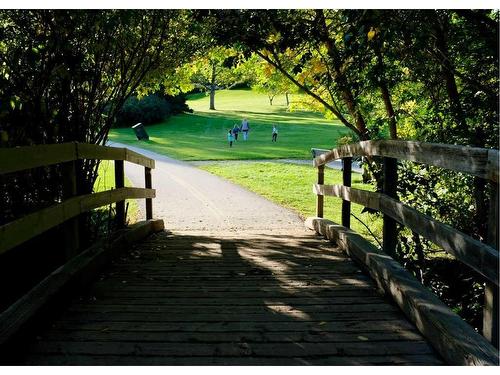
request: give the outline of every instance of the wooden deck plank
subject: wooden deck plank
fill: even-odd
[[[67,364],[204,365],[215,364],[230,365],[309,364],[313,365],[356,364],[442,364],[441,360],[413,326],[404,317],[397,307],[384,297],[369,278],[341,252],[330,248],[312,235],[285,236],[266,234],[242,234],[237,238],[198,234],[162,234],[154,236],[114,261],[86,292],[78,296],[27,344],[27,353],[20,362],[26,364]]]
[[[442,362],[433,355],[403,355],[361,356],[340,356],[316,358],[309,358],[299,357],[295,358],[277,357],[192,357],[141,356],[141,355],[130,356],[88,355],[40,355],[36,354],[29,358],[26,362],[27,365],[92,365],[96,366],[109,365],[119,366],[132,365],[147,366],[151,365],[160,366],[167,366],[184,365],[187,363],[194,366],[222,365],[233,366],[246,366],[279,365],[283,366],[300,365],[388,365],[442,365]]]
[[[33,349],[40,353],[54,354],[118,355],[122,356],[139,354],[152,356],[185,357],[187,352],[190,356],[231,357],[255,356],[264,358],[268,356],[279,357],[322,356],[347,355],[347,356],[372,355],[425,354],[433,354],[432,348],[425,341],[400,341],[370,342],[362,341],[354,343],[350,342],[342,343],[302,343],[298,344],[285,342],[279,343],[249,343],[245,342],[225,343],[192,343],[187,342],[165,343],[152,342],[148,343],[134,342],[104,342],[42,341],[34,345]]]

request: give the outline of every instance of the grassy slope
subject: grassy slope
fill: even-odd
[[[94,192],[99,192],[111,189],[115,187],[115,183],[114,164],[112,161],[104,160],[100,162],[98,172],[98,176],[94,184]],[[139,216],[138,206],[137,201],[132,199],[133,200],[127,200],[127,203],[129,203],[128,209],[127,216],[129,223],[133,223],[137,221]],[[129,179],[125,177],[125,187],[131,187],[132,185]]]
[[[271,163],[233,163],[225,165],[217,164],[211,164],[203,166],[201,168],[245,187],[281,205],[294,210],[304,217],[315,216],[316,197],[312,192],[312,186],[316,178],[316,169],[306,165],[296,165],[280,163]],[[382,232],[382,220],[374,215],[366,213],[360,213],[363,207],[352,203],[352,213],[369,226],[372,231],[380,240]],[[325,217],[339,223],[341,222],[341,200],[333,197],[325,197]],[[325,184],[342,184],[342,172],[326,168],[325,173]],[[356,231],[365,236],[368,240],[373,241],[373,238],[359,222],[351,217],[351,227]],[[352,173],[352,186],[364,190],[374,189],[371,185],[364,185],[361,181],[361,175]]]
[[[139,146],[183,160],[223,160],[285,158],[310,158],[310,147],[332,148],[339,137],[346,133],[346,128],[337,122],[324,119],[321,114],[303,111],[287,112],[283,97],[275,98],[274,105],[270,106],[266,95],[247,90],[217,91],[215,102],[217,111],[210,111],[208,97],[202,94],[193,95],[188,103],[195,113],[175,116],[160,124],[146,127],[151,139],[147,142],[138,142],[131,129],[113,129],[110,134],[110,140]],[[240,124],[243,118],[248,118],[251,128],[248,142],[238,141],[231,150],[228,146],[226,133],[236,123]],[[279,130],[278,143],[271,143],[271,130],[273,124],[277,124]]]

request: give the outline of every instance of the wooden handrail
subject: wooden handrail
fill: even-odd
[[[154,169],[156,161],[128,149],[73,142],[68,143],[45,145],[27,146],[11,148],[0,148],[0,174],[18,172],[23,170],[78,160],[87,159],[114,160],[123,160],[149,168]]]
[[[312,187],[317,197],[317,217],[323,217],[323,195],[333,195],[343,199],[342,212],[342,221],[345,226],[349,225],[350,207],[346,202],[355,202],[383,213],[383,249],[386,254],[394,256],[397,243],[396,221],[409,228],[413,231],[431,241],[486,278],[483,321],[483,335],[498,347],[498,287],[499,283],[498,218],[499,150],[453,145],[393,140],[375,140],[342,146],[327,152],[320,149],[312,149],[313,165],[318,168],[318,183]],[[411,161],[469,174],[490,181],[491,199],[488,227],[487,245],[449,226],[433,219],[398,201],[396,192],[397,180],[397,159]],[[333,160],[342,159],[343,163],[351,163],[351,158],[357,156],[367,157],[374,156],[383,158],[383,186],[382,193],[375,193],[349,188],[350,182],[344,173],[344,185],[324,186],[322,177],[325,164]]]
[[[464,146],[429,143],[409,141],[389,140],[379,140],[375,141],[365,141],[353,144],[342,146],[320,155],[314,158],[313,165],[316,167],[323,165],[333,160],[356,156],[380,156],[416,162],[439,167],[447,169],[466,173],[496,182],[499,182],[499,154],[498,150]]]
[[[428,216],[421,213],[407,205],[400,202],[384,194],[352,188],[341,185],[323,185],[315,184],[312,191],[318,195],[334,196],[350,202],[356,203],[381,212],[385,214],[439,246],[444,250],[469,266],[495,284],[499,286],[499,274],[498,270],[499,254],[495,249],[461,232],[446,224],[439,222]]]
[[[0,227],[0,254],[1,254],[50,229],[67,221],[65,233],[66,240],[67,260],[76,255],[79,244],[78,226],[75,218],[82,213],[103,206],[116,202],[116,219],[118,227],[123,227],[125,223],[125,199],[146,198],[147,214],[147,219],[152,219],[152,200],[155,196],[155,190],[151,188],[151,171],[155,166],[155,161],[138,153],[127,149],[73,142],[69,143],[8,148],[0,148],[0,175],[61,163],[64,168],[64,201],[60,203],[25,216]],[[75,161],[84,159],[115,160],[115,175],[116,189],[93,194],[76,196],[76,168]],[[123,183],[124,178],[123,160],[144,166],[146,171],[145,188],[125,188]]]
[[[96,208],[127,199],[148,198],[155,198],[155,189],[150,189],[126,187],[102,192],[73,197],[63,202],[38,211],[6,224],[0,227],[0,254],[1,254],[72,218]]]

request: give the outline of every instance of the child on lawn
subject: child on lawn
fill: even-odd
[[[273,125],[272,134],[272,142],[277,142],[278,129],[277,129],[276,125]]]
[[[232,132],[231,129],[228,132],[227,137],[228,143],[229,141],[229,145],[231,148],[234,141],[234,137]]]

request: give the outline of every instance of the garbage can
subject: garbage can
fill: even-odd
[[[143,124],[142,123],[138,123],[132,127],[138,140],[149,140],[149,137],[147,133]]]

